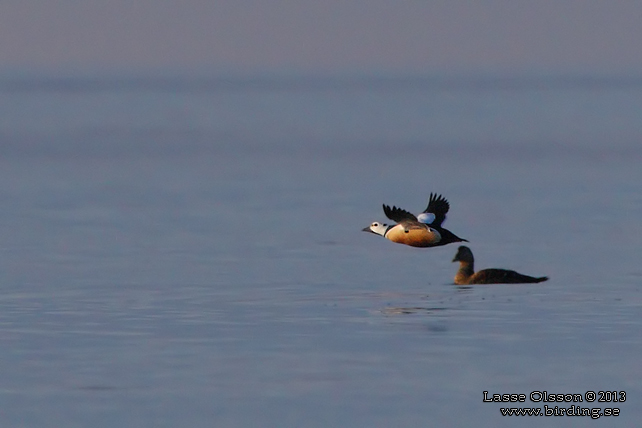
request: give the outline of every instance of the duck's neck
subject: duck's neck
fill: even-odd
[[[469,283],[470,278],[474,273],[474,262],[459,261],[460,266],[455,276],[455,284],[460,285],[464,285]]]

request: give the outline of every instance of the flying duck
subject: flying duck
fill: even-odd
[[[498,269],[485,269],[474,273],[474,259],[471,249],[465,246],[460,246],[457,253],[452,261],[454,262],[459,261],[460,265],[459,269],[454,279],[455,284],[459,285],[480,284],[511,283],[538,283],[548,280],[547,276],[539,277],[533,277],[526,275],[520,274],[512,270]]]
[[[440,246],[455,242],[469,242],[466,240],[458,237],[448,230],[440,227],[445,218],[450,206],[448,202],[443,196],[431,193],[426,210],[417,216],[396,206],[390,207],[384,204],[383,209],[386,216],[398,224],[388,225],[384,223],[375,222],[362,230],[373,233],[384,237],[396,243],[417,247],[431,247]]]

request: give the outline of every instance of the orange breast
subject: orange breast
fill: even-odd
[[[433,246],[441,240],[441,236],[437,231],[424,228],[413,228],[406,230],[402,225],[397,225],[391,229],[386,233],[385,237],[393,242],[416,247],[428,247]]]

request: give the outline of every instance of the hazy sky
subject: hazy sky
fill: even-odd
[[[111,70],[146,69],[251,71],[340,72],[378,72],[501,71],[642,73],[642,1],[632,0],[303,0],[1,0],[0,5],[0,70],[30,70],[43,68],[58,70]]]

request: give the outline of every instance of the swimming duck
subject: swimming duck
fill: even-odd
[[[431,247],[440,246],[455,242],[469,242],[466,240],[458,237],[448,230],[440,227],[445,218],[450,206],[447,200],[443,196],[431,193],[426,210],[417,216],[396,206],[390,207],[384,204],[383,209],[386,216],[398,224],[388,225],[384,223],[375,222],[362,230],[385,237],[393,242],[416,247]]]
[[[499,269],[485,269],[474,273],[474,259],[471,249],[465,246],[460,246],[457,253],[452,261],[454,262],[459,261],[460,265],[459,269],[454,279],[455,284],[459,285],[480,284],[511,283],[538,283],[548,280],[548,277],[532,277],[527,275],[523,275],[511,270]]]

